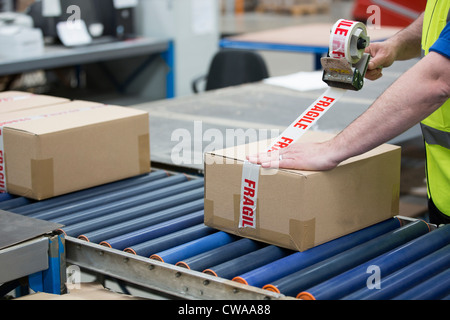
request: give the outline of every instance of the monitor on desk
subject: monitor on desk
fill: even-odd
[[[62,21],[67,21],[75,19],[82,19],[86,24],[93,38],[95,44],[95,39],[102,40],[121,40],[133,36],[134,32],[134,9],[136,0],[129,1],[105,0],[100,1],[84,0],[41,0],[34,3],[30,8],[29,13],[33,18],[36,27],[40,28],[44,31],[44,36],[58,40],[56,25]]]

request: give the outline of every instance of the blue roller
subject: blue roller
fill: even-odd
[[[108,193],[126,189],[143,183],[147,183],[168,177],[167,172],[161,170],[159,171],[155,171],[144,175],[133,177],[110,183],[78,191],[37,202],[29,202],[29,204],[13,211],[13,212],[22,214],[23,215],[27,215],[35,212],[39,212],[45,210],[70,203],[81,201]]]
[[[177,262],[175,265],[198,271],[202,271],[208,267],[217,265],[227,261],[244,255],[260,249],[267,245],[260,242],[245,238],[244,238],[226,245],[203,253],[186,259],[182,261]]]
[[[302,252],[297,252],[278,260],[238,276],[233,279],[238,282],[254,286],[259,287],[307,267],[325,259],[335,255],[388,232],[398,228],[402,225],[397,218],[392,218],[350,234]]]
[[[114,238],[103,241],[100,244],[108,246],[115,249],[122,250],[137,243],[136,238],[140,240],[146,241],[171,233],[181,230],[185,229],[192,226],[197,225],[203,221],[204,214],[203,210],[195,212],[179,217],[153,225],[145,229],[139,237],[132,238],[124,236]]]
[[[450,243],[450,225],[428,233],[417,238],[388,252],[355,267],[347,271],[302,292],[296,298],[308,299],[327,300],[334,300],[339,299],[367,285],[367,280],[369,276],[367,272],[370,266],[376,266],[382,273],[384,277],[406,266],[411,263],[420,259]]]
[[[377,256],[395,248],[424,234],[430,231],[428,224],[420,220],[411,223],[407,225],[355,247],[301,270],[275,281],[272,284],[266,285],[262,288],[269,290],[282,293],[286,295],[293,296],[306,289],[313,287],[319,283],[350,269]]]
[[[67,216],[59,217],[55,219],[51,219],[50,221],[56,222],[67,226],[79,223],[119,211],[143,205],[151,205],[150,202],[162,201],[167,197],[172,196],[185,191],[196,189],[204,185],[201,181],[194,180],[182,183],[155,191],[121,200],[112,202],[98,207],[80,211]]]
[[[142,184],[122,190],[111,192],[81,201],[74,202],[46,210],[30,214],[27,215],[33,218],[45,220],[54,220],[62,216],[66,216],[72,213],[87,210],[109,204],[141,195],[147,196],[152,192],[156,194],[160,193],[164,189],[169,190],[170,187],[187,181],[187,177],[183,175],[176,175],[148,183]]]
[[[342,298],[342,300],[388,300],[404,292],[419,283],[424,281],[432,276],[450,268],[450,244],[433,253],[397,271],[387,276],[383,276],[381,279],[381,289],[370,289],[366,286]]]
[[[250,270],[257,268],[270,262],[279,259],[288,255],[292,253],[292,251],[278,247],[273,245],[270,245],[263,248],[240,257],[231,260],[215,266],[213,266],[203,271],[203,272],[220,277],[227,279],[231,279],[237,275],[241,274]]]
[[[99,217],[83,221],[79,223],[62,228],[66,235],[77,237],[80,234],[92,231],[96,229],[105,227],[145,215],[156,212],[191,201],[197,200],[203,197],[204,193],[203,188],[198,188],[193,190],[181,193],[142,205],[134,206],[129,203],[126,207],[123,203],[110,206],[111,207],[101,207],[104,214]],[[118,207],[122,207],[119,211],[115,211]],[[108,214],[108,211],[113,211],[113,213]]]
[[[393,298],[393,300],[438,300],[447,296],[450,292],[450,268],[444,271],[421,283],[409,290]]]
[[[97,229],[89,232],[83,233],[84,239],[97,243],[104,240],[119,237],[133,239],[133,234],[137,234],[137,240],[143,239],[141,235],[145,234],[142,229],[173,219],[180,217],[193,212],[203,210],[203,199],[197,199],[199,200],[190,201],[174,207],[157,212],[148,214],[132,219],[126,219],[125,221],[102,228]],[[130,242],[130,245],[135,243],[137,242]]]
[[[185,229],[154,239],[140,243],[134,245],[130,247],[124,249],[124,251],[135,254],[140,256],[149,257],[153,254],[169,249],[194,240],[211,234],[217,232],[217,230],[206,226],[202,223],[199,225]]]
[[[6,210],[10,211],[15,208],[21,207],[22,206],[27,205],[33,202],[33,200],[23,197],[17,197],[17,198],[6,200],[1,202],[0,205],[0,210]]]
[[[14,197],[14,196],[8,193],[0,193],[0,202],[2,202],[13,199]]]
[[[213,234],[207,236],[181,245],[152,255],[151,258],[168,263],[173,264],[186,258],[202,253],[227,244],[237,240],[239,237],[220,231]]]

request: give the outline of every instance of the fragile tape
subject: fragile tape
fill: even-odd
[[[259,166],[253,164],[246,161],[243,168],[241,188],[241,193],[239,225],[240,228],[247,227],[256,228],[256,218],[257,196],[259,177]]]
[[[287,127],[279,137],[275,139],[266,151],[270,152],[288,147],[291,144],[296,141],[308,130],[345,94],[347,90],[333,87],[329,87],[326,91],[303,112],[291,125]],[[329,53],[330,57],[339,59],[344,58],[351,64],[359,61],[364,53],[364,49],[359,49],[357,42],[366,31],[364,24],[355,21],[340,19],[333,26],[331,32],[329,46]],[[254,164],[244,160],[242,174],[239,219],[239,228],[256,228],[256,211],[258,184],[260,165]]]
[[[332,27],[329,45],[329,56],[332,58],[345,58],[349,63],[353,64],[359,61],[363,55],[365,46],[358,46],[357,42],[361,37],[367,33],[366,27],[363,23],[344,19],[340,19]]]
[[[323,115],[328,110],[344,95],[347,90],[333,87],[329,87],[326,91],[303,112],[291,125],[287,127],[279,137],[273,141],[267,151],[269,152],[285,148],[297,140],[319,120]]]

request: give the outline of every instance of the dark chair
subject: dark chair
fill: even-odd
[[[266,64],[262,56],[256,52],[236,49],[222,49],[213,57],[207,75],[200,76],[192,81],[192,88],[195,93],[199,93],[198,87],[201,81],[206,81],[205,89],[206,91],[211,90],[248,83],[260,81],[269,76]]]

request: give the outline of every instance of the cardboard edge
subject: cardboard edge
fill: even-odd
[[[236,151],[241,148],[245,148],[249,145],[258,146],[254,147],[250,146],[249,148],[255,148],[258,150],[265,150],[260,146],[268,146],[273,139],[268,139],[263,141],[256,141],[249,144],[236,146],[205,152],[205,155],[209,154],[222,157],[225,161],[225,165],[229,159],[231,165],[235,160],[239,163],[244,163],[245,159],[241,157],[235,156],[240,152]],[[377,154],[386,152],[397,149],[401,151],[401,147],[393,144],[384,143],[360,155],[355,156],[345,160],[338,164],[338,168],[359,161],[364,158],[375,156]],[[302,139],[307,139],[306,141],[325,141],[335,136],[335,134],[319,131],[309,131],[298,141],[303,141]],[[263,169],[266,170],[276,170],[288,172],[306,177],[310,175],[315,174],[322,171],[299,170],[282,168],[277,168],[275,169]],[[309,140],[316,135],[317,135],[317,138],[312,138],[314,140]],[[230,150],[233,156],[229,156]]]

